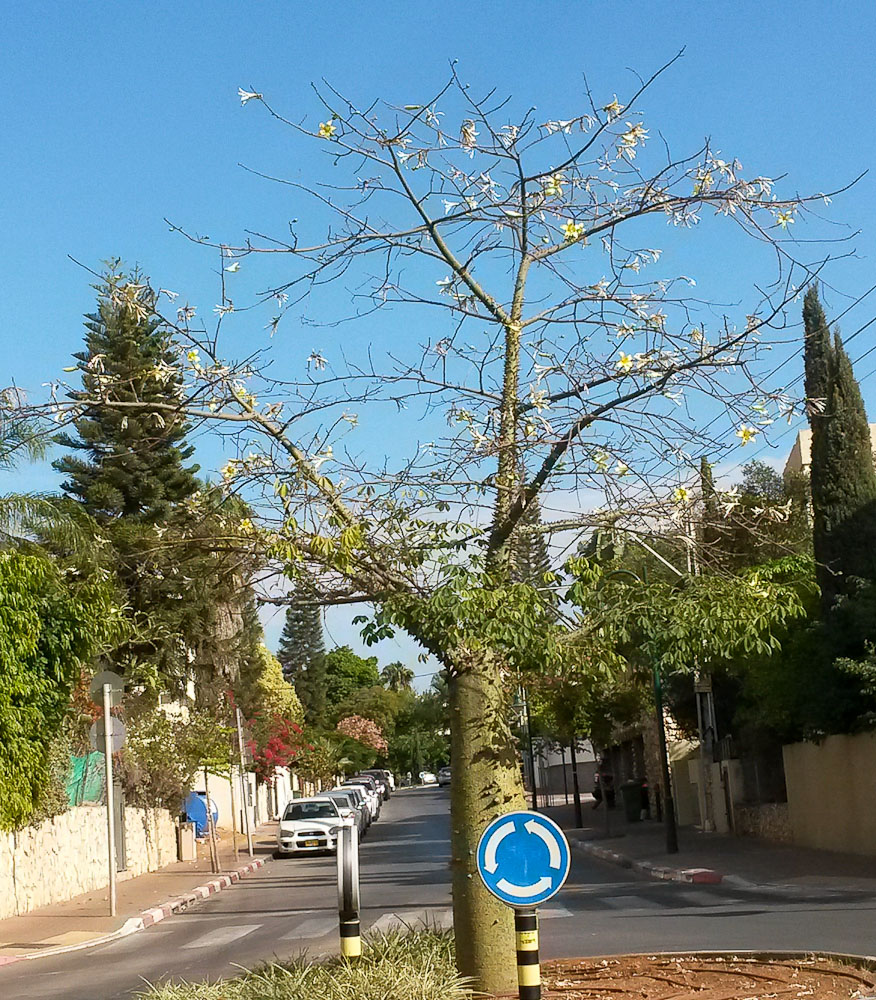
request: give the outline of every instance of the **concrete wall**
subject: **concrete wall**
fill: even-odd
[[[73,896],[107,886],[106,813],[103,806],[80,806],[43,823],[14,833],[0,834],[0,918],[26,913],[40,906],[69,899]],[[125,810],[128,870],[132,876],[154,870],[177,860],[176,827],[173,819],[167,811],[129,808]]]
[[[812,847],[868,855],[876,855],[876,838],[872,835],[876,825],[876,733],[832,736],[819,743],[798,743],[783,748],[790,828],[794,843]]]
[[[735,833],[740,836],[751,836],[770,841],[781,843],[789,843],[793,841],[789,818],[788,803],[766,803],[759,805],[736,805],[734,809]]]

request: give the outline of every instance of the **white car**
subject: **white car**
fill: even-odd
[[[277,846],[274,856],[279,857],[296,853],[309,853],[319,851],[336,851],[337,834],[340,826],[345,822],[337,801],[328,797],[312,797],[292,800],[285,807],[279,823],[277,838]]]
[[[422,785],[437,784],[438,782],[436,776],[433,772],[425,771],[421,771],[419,774],[420,781]]]
[[[364,796],[370,810],[372,822],[379,817],[381,801],[379,796],[369,785],[352,781],[346,781],[339,787],[352,787],[360,790]]]

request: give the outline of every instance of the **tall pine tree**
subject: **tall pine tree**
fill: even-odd
[[[85,350],[75,355],[84,389],[70,393],[75,401],[97,397],[116,406],[85,404],[74,424],[76,435],[61,434],[57,441],[73,451],[53,464],[68,477],[62,486],[102,527],[113,554],[110,560],[126,593],[131,627],[131,639],[114,653],[114,667],[142,683],[154,695],[163,689],[180,690],[188,671],[188,654],[204,631],[205,608],[195,592],[203,581],[201,571],[188,578],[174,543],[175,538],[184,549],[186,530],[193,524],[182,503],[198,491],[197,466],[186,466],[194,450],[185,441],[187,425],[182,412],[176,410],[182,390],[182,378],[169,334],[156,315],[154,293],[138,274],[127,276],[117,263],[112,264],[98,290],[98,312],[86,317]]]
[[[807,293],[804,306],[806,396],[812,435],[811,466],[811,486],[813,513],[813,545],[824,610],[830,609],[840,595],[851,593],[857,585],[856,580],[876,581],[876,479],[868,421],[859,387],[854,377],[851,363],[836,330],[832,340],[814,285]]]
[[[311,723],[321,723],[326,710],[326,655],[319,607],[312,584],[305,578],[299,580],[292,594],[277,654],[287,680],[294,685],[305,712],[305,719]]]
[[[63,491],[79,500],[100,524],[124,517],[151,524],[166,518],[172,507],[198,490],[197,466],[185,466],[195,450],[184,441],[188,427],[182,414],[166,407],[178,403],[183,381],[168,333],[154,312],[154,292],[136,274],[128,278],[115,262],[98,288],[98,311],[86,317],[85,351],[75,354],[84,389],[71,394],[74,400],[98,397],[119,406],[87,406],[74,424],[78,437],[62,433],[57,441],[75,452],[54,462],[55,468],[67,476]]]

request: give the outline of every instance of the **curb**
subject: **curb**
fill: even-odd
[[[583,840],[574,839],[570,841],[572,846],[599,859],[649,876],[656,879],[691,884],[720,884],[724,877],[721,873],[705,868],[678,869],[660,865],[644,860],[637,860]]]
[[[157,906],[143,911],[138,915],[127,919],[121,928],[100,937],[82,943],[58,947],[25,955],[7,956],[0,956],[0,968],[22,961],[27,961],[56,956],[82,950],[115,941],[142,930],[236,883],[244,876],[257,870],[265,865],[265,858],[255,860],[243,867],[220,876],[182,895]]]

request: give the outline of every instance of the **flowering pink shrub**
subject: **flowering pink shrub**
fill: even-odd
[[[347,717],[339,721],[336,728],[338,732],[363,744],[382,754],[387,753],[388,745],[379,726],[371,720],[356,715]]]

